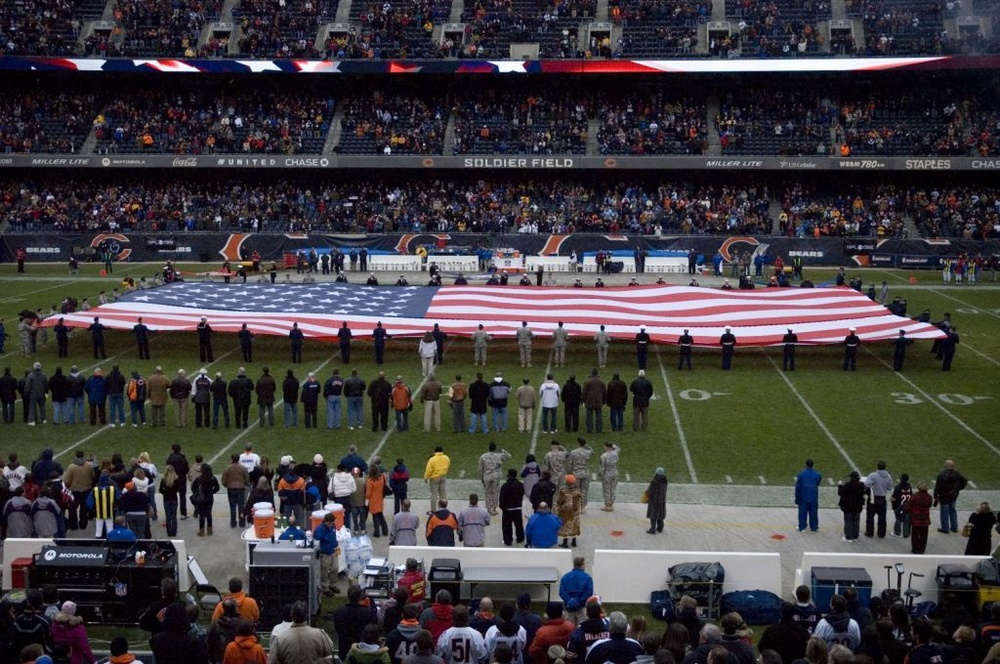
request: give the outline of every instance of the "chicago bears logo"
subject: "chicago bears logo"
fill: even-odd
[[[125,236],[117,233],[111,234],[101,234],[93,238],[90,245],[94,250],[105,250],[110,251],[117,261],[126,261],[131,255],[132,249],[123,245],[130,244],[130,240]]]
[[[746,236],[735,236],[726,239],[722,244],[719,250],[726,262],[732,262],[732,250],[737,246],[741,244],[746,244],[752,247],[756,247],[760,244],[755,238]]]

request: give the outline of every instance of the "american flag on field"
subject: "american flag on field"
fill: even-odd
[[[675,343],[684,329],[689,329],[697,345],[716,345],[726,326],[731,326],[741,345],[778,345],[789,327],[795,330],[801,344],[839,344],[852,326],[864,340],[894,339],[902,328],[912,339],[931,339],[945,336],[934,326],[895,315],[860,293],[847,288],[791,288],[744,291],[675,286],[585,288],[500,286],[401,287],[327,283],[307,284],[232,284],[180,282],[125,294],[116,302],[65,316],[66,325],[87,327],[97,315],[108,328],[130,330],[140,315],[151,330],[193,331],[203,315],[217,332],[237,332],[245,321],[255,334],[286,336],[294,321],[311,338],[332,338],[345,320],[356,338],[369,337],[378,320],[393,336],[419,336],[437,322],[449,335],[470,336],[481,322],[491,335],[510,338],[525,320],[537,336],[546,337],[561,321],[572,336],[592,337],[602,323],[613,338],[633,339],[642,325],[656,343]],[[45,324],[56,324],[55,316]]]

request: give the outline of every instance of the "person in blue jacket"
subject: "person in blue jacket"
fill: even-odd
[[[567,613],[571,615],[575,623],[579,622],[588,599],[594,595],[593,577],[585,569],[585,558],[576,556],[573,561],[573,569],[562,576],[560,583],[559,594],[565,606]]]
[[[818,510],[819,488],[823,476],[813,468],[814,464],[812,458],[805,461],[806,467],[797,475],[795,487],[795,503],[798,507],[798,530],[801,532],[805,530],[807,523],[811,531],[816,532],[818,528]]]
[[[533,548],[546,549],[554,547],[558,540],[558,532],[562,525],[562,521],[558,516],[552,513],[546,502],[541,502],[533,515],[529,518],[525,528],[526,548]]]
[[[87,379],[84,389],[88,401],[91,425],[95,425],[99,422],[103,427],[107,422],[107,390],[106,381],[101,368],[95,368],[91,377]]]

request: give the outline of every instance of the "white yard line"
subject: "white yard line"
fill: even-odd
[[[858,466],[804,397],[797,389],[785,373],[766,350],[762,349],[764,355],[774,368],[776,372],[782,379],[828,439],[847,462],[850,468],[854,470],[860,470]]]
[[[539,402],[536,414],[529,452],[533,454],[536,452],[542,417],[542,410]],[[551,372],[554,355],[554,349],[550,349],[544,375],[547,376]]]
[[[659,346],[653,345],[654,350],[660,370],[661,376],[672,413],[678,435],[678,441],[682,449],[684,455],[690,478],[692,484],[697,484],[698,480],[684,430],[681,425],[678,408],[668,379],[667,372],[663,363]]]
[[[997,447],[957,416],[942,405],[940,401],[921,388],[901,372],[892,372],[901,380],[906,383],[923,397],[928,403],[933,405],[950,418],[961,427],[981,442],[995,454],[1000,456],[1000,448]],[[865,347],[866,353],[888,369],[892,368],[890,364],[886,362],[877,356],[869,349]]]
[[[990,310],[977,307],[963,300],[941,291],[936,288],[933,288],[928,291],[930,292],[977,311],[1000,319],[1000,314]],[[971,287],[970,288],[975,289],[975,287]]]

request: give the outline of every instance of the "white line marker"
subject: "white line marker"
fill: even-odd
[[[850,468],[859,471],[859,467],[854,461],[825,424],[819,417],[807,401],[773,359],[766,349],[763,349],[764,355],[774,368],[776,372],[781,378],[834,446],[847,462]]]
[[[726,484],[732,484],[733,481],[731,476],[727,475],[725,477]]]
[[[942,405],[939,400],[934,398],[901,372],[893,372],[895,376],[904,381],[925,398],[927,402],[931,403],[964,429],[981,442],[995,454],[1000,456],[1000,450],[984,437]],[[887,368],[892,368],[889,364],[877,356],[867,347],[865,347],[866,353],[877,360],[881,364]]]
[[[761,475],[759,475],[758,478],[761,485],[766,485],[767,483],[765,478]]]
[[[541,432],[542,410],[540,403],[535,418],[534,427],[529,448],[529,452],[533,454],[536,452],[538,439]],[[551,372],[554,355],[554,349],[550,349],[544,375],[547,376]],[[558,422],[557,424],[557,431],[558,429]]]
[[[666,394],[670,405],[678,435],[678,441],[680,444],[683,452],[692,484],[698,484],[697,476],[684,431],[681,424],[677,407],[662,359],[658,345],[654,345],[654,350],[660,370],[661,376],[666,390]]]
[[[958,298],[954,297],[935,288],[931,288],[930,292],[968,307],[985,314],[1000,318],[1000,315],[988,309],[983,309]]]
[[[978,488],[974,481],[970,481],[972,480],[967,480],[967,483],[969,487],[973,489],[977,489]]]

